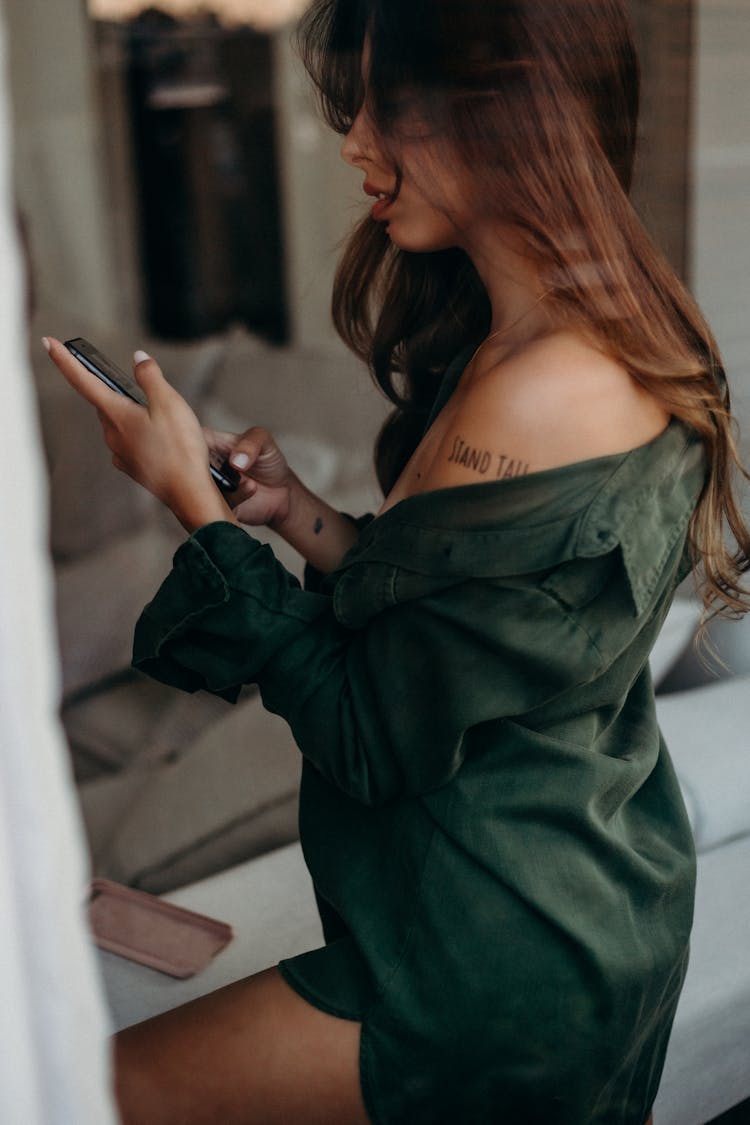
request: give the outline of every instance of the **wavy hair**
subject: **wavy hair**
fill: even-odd
[[[696,303],[642,226],[629,199],[636,148],[640,81],[638,61],[622,0],[353,0],[316,0],[299,27],[298,44],[329,125],[345,135],[363,103],[393,157],[400,185],[399,134],[406,110],[415,111],[443,141],[458,166],[470,171],[475,203],[517,230],[551,294],[548,304],[560,325],[573,326],[621,364],[670,412],[698,432],[707,452],[707,480],[691,521],[690,546],[704,608],[735,617],[750,607],[740,579],[750,566],[750,538],[735,496],[737,474],[746,476],[737,452],[727,384],[716,342]],[[339,265],[333,293],[333,320],[344,341],[364,360],[395,408],[376,444],[376,468],[384,493],[390,489],[418,442],[444,370],[462,349],[478,346],[490,328],[489,298],[469,257],[458,248],[417,255],[394,247],[382,226],[367,216],[354,229]],[[370,48],[367,89],[361,73],[365,39]]]

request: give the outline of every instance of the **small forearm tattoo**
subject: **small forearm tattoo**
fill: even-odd
[[[313,529],[315,536],[319,535],[323,529],[324,523],[322,519],[319,516],[315,521]]]
[[[463,440],[460,436],[455,436],[453,447],[447,461],[461,466],[485,476],[492,473],[495,479],[507,479],[527,474],[530,469],[530,464],[516,458],[511,458],[507,454],[493,453],[487,450],[477,449]]]

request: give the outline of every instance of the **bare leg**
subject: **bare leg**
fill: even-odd
[[[330,1016],[307,1003],[288,985],[275,967],[118,1033],[115,1040],[116,1093],[124,1125],[365,1125],[369,1122],[362,1099],[359,1075],[360,1023]]]

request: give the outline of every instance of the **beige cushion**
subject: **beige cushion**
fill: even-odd
[[[185,694],[131,670],[119,681],[77,698],[63,708],[62,717],[72,754],[77,780],[84,781],[105,773],[111,773],[134,766],[143,767],[178,758],[198,734],[226,713],[226,702],[208,693]]]
[[[57,612],[62,663],[63,695],[68,696],[130,668],[133,628],[144,604],[151,599],[169,569],[176,545],[185,537],[174,520],[174,532],[157,526],[150,526],[112,540],[98,551],[57,568]]]
[[[80,792],[96,873],[150,890],[160,892],[199,878],[297,838],[297,808],[301,759],[286,722],[265,711],[258,695],[248,694],[234,707],[224,703],[225,713],[197,734],[175,760],[159,762],[81,785]]]

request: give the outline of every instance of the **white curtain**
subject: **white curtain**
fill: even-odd
[[[26,351],[23,272],[16,235],[10,171],[11,145],[5,26],[0,19],[0,415],[2,430],[0,453],[0,1119],[3,1125],[112,1125],[116,1119],[110,1095],[108,1023],[85,922],[84,899],[88,876],[82,832],[70,771],[57,716],[58,676],[51,575],[47,551],[47,493]]]

